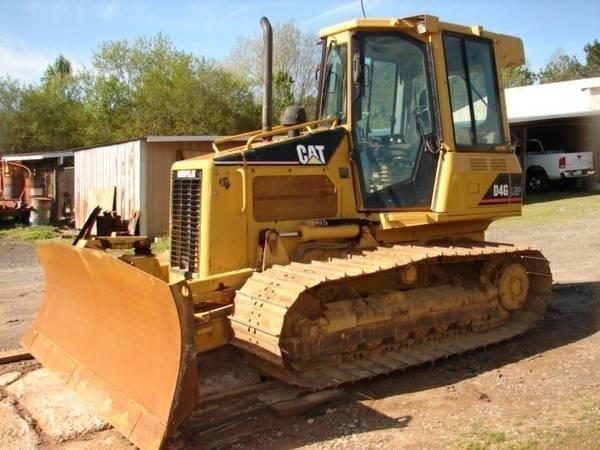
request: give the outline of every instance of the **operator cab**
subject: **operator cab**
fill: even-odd
[[[479,37],[445,32],[440,35],[445,55],[435,55],[427,34],[421,36],[412,26],[406,30],[388,28],[368,30],[359,29],[349,34],[346,39],[329,38],[325,48],[320,117],[334,117],[351,130],[352,140],[351,152],[357,181],[359,210],[374,211],[406,209],[430,210],[441,142],[454,149],[486,151],[504,143],[492,41]],[[439,104],[441,99],[447,99],[452,112],[453,130],[446,130],[445,140],[439,117]],[[436,86],[434,60],[445,66],[447,79]]]

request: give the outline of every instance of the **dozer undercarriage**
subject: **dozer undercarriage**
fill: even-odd
[[[320,389],[401,369],[508,339],[526,331],[543,315],[551,293],[551,277],[548,261],[536,250],[492,243],[470,243],[463,246],[399,246],[382,247],[343,259],[273,267],[261,273],[254,274],[236,294],[234,314],[231,318],[234,344],[253,356],[258,366],[289,383],[316,389]]]
[[[550,297],[552,281],[548,262],[538,250],[502,244],[467,242],[453,245],[398,245],[362,250],[343,258],[275,266],[252,274],[234,295],[233,313],[229,318],[233,342],[257,368],[287,383],[318,390],[395,371],[512,338],[530,329],[543,315]],[[202,370],[202,353],[196,362],[195,330],[208,324],[194,314],[192,298],[183,296],[184,283],[170,284],[102,251],[49,243],[38,250],[46,279],[45,299],[36,321],[23,340],[24,346],[42,363],[52,369],[129,439],[142,448],[159,448],[164,440],[194,409],[197,399],[197,369]]]

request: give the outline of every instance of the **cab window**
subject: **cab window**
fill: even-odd
[[[449,94],[451,103],[455,145],[459,148],[479,148],[489,146],[493,147],[504,144],[504,136],[501,118],[497,80],[495,76],[495,70],[492,43],[486,39],[450,34],[444,34],[444,43]]]
[[[433,112],[431,87],[428,82],[430,65],[425,44],[401,33],[357,33],[354,38],[353,61],[361,61],[360,70],[353,74],[354,87],[352,105],[352,127],[354,147],[354,159],[357,163],[362,197],[362,209],[374,210],[425,207],[430,204],[434,177],[435,155],[435,124]]]
[[[347,49],[346,45],[338,45],[332,47],[329,51],[328,56],[325,83],[325,87],[322,117],[328,118],[333,117],[337,118],[341,122],[346,121],[346,90],[345,86],[346,80],[346,61]]]

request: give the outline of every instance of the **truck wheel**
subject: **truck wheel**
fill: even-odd
[[[532,171],[527,173],[527,184],[526,188],[528,193],[542,193],[548,191],[549,181],[545,172],[537,170],[539,171]]]

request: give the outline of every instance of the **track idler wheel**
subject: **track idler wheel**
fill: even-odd
[[[515,311],[522,308],[529,293],[529,277],[526,269],[522,264],[515,262],[511,262],[504,265],[500,270],[496,279],[496,285],[498,289],[498,295],[501,305],[508,311]]]

